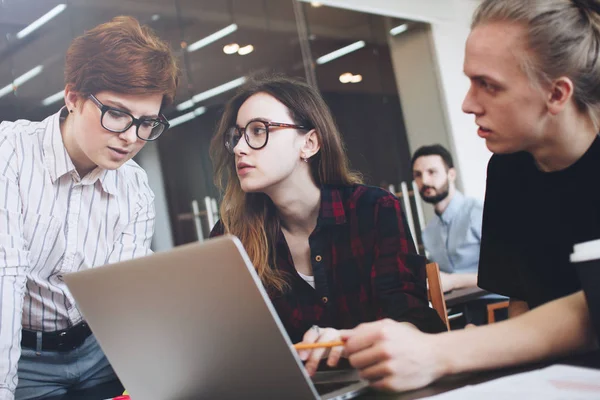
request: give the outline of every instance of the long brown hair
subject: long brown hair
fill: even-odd
[[[572,80],[574,87],[573,97],[580,112],[588,114],[598,130],[600,118],[600,0],[485,0],[480,4],[473,18],[472,27],[495,22],[505,22],[521,24],[526,30],[526,40],[531,54],[522,60],[522,66],[533,84],[545,85],[562,76],[567,76]]]
[[[265,287],[282,293],[288,287],[285,277],[274,268],[276,259],[275,244],[280,228],[280,222],[276,213],[275,207],[268,196],[262,193],[244,193],[237,177],[234,157],[224,148],[224,136],[228,129],[235,126],[238,112],[243,103],[254,94],[263,93],[270,95],[286,106],[295,124],[315,128],[320,145],[320,151],[309,160],[312,176],[316,185],[334,184],[345,185],[363,183],[360,175],[350,170],[342,139],[329,108],[317,90],[301,81],[282,76],[250,77],[232,99],[227,103],[211,145],[211,156],[215,169],[215,183],[224,194],[220,208],[221,220],[225,232],[237,236],[243,244]]]

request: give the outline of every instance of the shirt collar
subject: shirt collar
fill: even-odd
[[[344,199],[340,190],[336,187],[324,185],[321,189],[321,203],[317,226],[330,225],[338,225],[346,223],[346,217],[344,205]]]
[[[100,170],[98,167],[96,170],[102,171],[99,177],[103,190],[108,193],[116,196],[118,193],[117,187],[118,188],[119,173],[118,170]]]
[[[66,118],[68,112],[65,106],[56,113],[48,118],[48,122],[45,129],[43,148],[45,163],[53,184],[63,176],[69,173],[74,173],[78,178],[79,176],[71,159],[66,150],[60,128],[60,122]],[[99,180],[104,191],[112,195],[117,195],[118,173],[116,170],[105,170],[100,168],[96,168],[82,179],[81,183],[85,185],[94,183]]]
[[[45,162],[53,183],[64,175],[76,170],[65,148],[60,129],[60,120],[65,118],[67,112],[64,106],[59,112],[49,117],[44,136],[44,141],[43,146]]]
[[[461,209],[465,199],[463,194],[456,189],[454,195],[444,212],[440,215],[440,219],[447,224],[451,222],[454,217],[459,211]]]

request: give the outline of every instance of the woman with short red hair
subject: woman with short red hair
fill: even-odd
[[[132,17],[118,17],[87,32],[73,41],[67,53],[65,72],[65,107],[41,122],[23,121],[0,123],[0,261],[0,359],[6,360],[0,363],[0,399],[33,399],[64,396],[76,392],[86,398],[105,398],[120,394],[122,387],[82,316],[62,279],[63,274],[100,266],[149,254],[154,225],[154,195],[149,187],[146,174],[132,159],[148,141],[156,140],[170,125],[160,111],[173,101],[178,81],[178,68],[168,45]]]

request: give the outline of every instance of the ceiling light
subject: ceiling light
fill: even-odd
[[[242,55],[246,55],[251,53],[252,51],[253,53],[254,48],[252,45],[248,45],[240,48],[239,47],[238,54]]]
[[[227,45],[226,44],[223,48],[223,51],[224,53],[229,55],[237,53],[240,47],[237,43],[232,43]]]
[[[18,39],[22,39],[52,19],[63,11],[68,6],[65,4],[59,4],[51,10],[38,19],[33,22],[22,30],[17,33],[16,36]]]
[[[18,77],[10,84],[0,89],[0,98],[12,92],[16,89],[23,84],[41,73],[43,69],[43,65],[38,65],[38,66]]]
[[[340,75],[339,80],[340,82],[345,84],[348,83],[358,83],[362,81],[362,75],[359,74],[355,75],[349,72],[347,72]]]
[[[349,83],[351,80],[353,76],[351,73],[347,72],[345,73],[340,75],[339,80],[342,83]]]
[[[194,111],[184,114],[169,121],[169,124],[170,128],[171,128],[189,121],[205,113],[206,111],[206,107],[199,107],[194,110]]]
[[[232,33],[236,31],[239,27],[235,24],[232,24],[208,36],[189,45],[186,50],[189,52],[192,52],[204,47]]]
[[[48,106],[57,102],[63,99],[64,99],[64,90],[62,90],[46,98],[42,101],[42,105],[44,106]]]
[[[178,105],[176,108],[178,111],[182,111],[192,107],[197,103],[225,92],[235,88],[241,85],[246,82],[246,77],[241,77],[216,87],[200,93],[194,96],[189,100]]]
[[[327,54],[320,57],[316,60],[316,64],[324,64],[328,62],[343,56],[347,54],[362,48],[367,44],[361,40]]]
[[[156,21],[160,19],[160,15],[158,14],[154,14],[155,15],[152,15],[151,19],[153,20],[151,21]]]
[[[321,7],[323,4],[321,2],[315,1],[311,1],[311,6],[317,8],[317,7]]]
[[[408,24],[405,23],[405,24],[400,25],[395,27],[390,30],[390,34],[394,36],[395,36],[404,32],[408,29]]]

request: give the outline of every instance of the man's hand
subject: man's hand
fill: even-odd
[[[477,274],[471,273],[455,273],[451,274],[440,271],[440,278],[443,292],[448,292],[453,290],[477,286]]]
[[[361,324],[356,329],[342,332],[342,339],[346,340],[345,351],[352,366],[358,369],[362,378],[368,380],[375,389],[398,391],[415,389],[425,386],[444,375],[446,368],[434,345],[436,340],[436,335],[422,333],[412,324],[387,319],[370,323]]]
[[[443,292],[448,292],[455,289],[456,283],[456,278],[455,274],[451,274],[440,271],[440,279]]]

